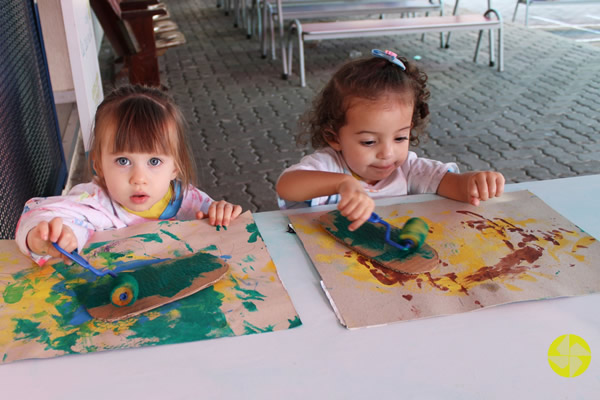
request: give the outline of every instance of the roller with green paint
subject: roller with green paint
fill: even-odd
[[[413,274],[433,271],[440,263],[437,252],[426,243],[429,227],[422,218],[410,218],[402,228],[394,227],[375,213],[357,230],[352,231],[348,229],[351,222],[338,211],[338,209],[324,214],[319,217],[319,221],[327,233],[331,234],[335,239],[378,264],[382,266],[399,272]]]
[[[83,305],[92,317],[109,321],[114,321],[130,317],[191,295],[213,284],[222,278],[230,267],[221,259],[208,253],[198,252],[185,256],[145,265],[139,268],[121,272],[117,275],[112,271],[99,271],[92,266],[76,252],[69,253],[55,244],[57,249],[72,260],[94,273],[98,278],[94,281],[77,284],[73,289],[79,302]]]
[[[388,223],[373,212],[368,221],[374,223],[380,223],[386,227],[385,239],[388,244],[405,251],[418,249],[422,247],[428,235],[429,227],[426,222],[419,218],[410,218],[401,229],[397,237],[393,239],[390,237],[391,233],[391,225]]]
[[[121,307],[131,305],[136,302],[139,289],[139,285],[136,279],[130,275],[122,275],[118,277],[114,272],[109,270],[103,271],[98,270],[90,264],[74,250],[73,252],[68,252],[56,243],[52,243],[57,250],[72,261],[92,272],[98,277],[102,277],[108,275],[115,278],[115,282],[111,284],[112,287],[110,297],[111,303],[117,307]]]

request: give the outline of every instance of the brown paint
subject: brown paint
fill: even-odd
[[[407,301],[411,301],[413,297],[413,296],[409,294],[407,295],[403,295],[401,296],[407,300]]]
[[[436,288],[442,291],[448,291],[449,289],[447,287],[437,284],[437,281],[441,280],[443,278],[433,278],[430,273],[425,273],[425,274],[428,278],[431,285]]]
[[[480,306],[481,308],[485,307],[477,300],[476,299],[475,304],[476,304]]]
[[[374,263],[366,257],[359,254],[357,257],[357,261],[362,265],[366,267],[373,276],[382,284],[390,286],[398,283],[402,285],[406,282],[415,279],[417,275],[406,274],[395,271],[378,265],[379,264]]]
[[[454,272],[444,275],[449,279],[461,287],[460,292],[462,292],[466,294],[467,295],[469,295],[467,288],[458,282],[458,276],[456,275]]]
[[[541,257],[543,254],[543,249],[538,246],[527,246],[517,250],[500,259],[500,260],[495,266],[486,266],[481,268],[473,274],[469,275],[465,279],[466,282],[481,282],[487,280],[491,280],[498,277],[502,277],[514,275],[518,275],[530,269],[527,266],[519,265],[523,260],[531,264]]]

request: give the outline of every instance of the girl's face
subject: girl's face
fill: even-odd
[[[334,149],[340,152],[351,170],[369,184],[374,184],[392,174],[392,172],[404,163],[407,158],[409,149],[409,139],[412,122],[413,106],[412,102],[403,102],[392,96],[387,96],[375,101],[358,98],[351,99],[346,115],[346,122],[328,143]]]
[[[109,193],[112,199],[121,205],[133,211],[139,212],[148,210],[165,196],[169,188],[170,182],[177,177],[177,170],[173,157],[164,154],[148,153],[131,153],[127,152],[113,153],[107,144],[102,145],[101,163],[102,173]]]

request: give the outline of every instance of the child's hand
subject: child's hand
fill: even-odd
[[[351,231],[358,229],[371,215],[375,207],[375,204],[373,200],[365,191],[359,182],[355,179],[349,176],[348,179],[344,179],[339,185],[337,190],[341,197],[341,200],[338,204],[338,208],[343,216],[353,221],[348,228]]]
[[[504,190],[505,179],[501,173],[490,171],[481,171],[477,172],[463,174],[466,180],[467,193],[469,197],[469,203],[478,207],[480,201],[485,201],[491,198],[501,196]]]
[[[208,215],[207,215],[200,211],[196,214],[197,219],[209,218],[210,225],[215,225],[228,226],[231,221],[235,219],[241,214],[242,210],[241,206],[232,204],[226,201],[222,200],[217,202],[212,202],[210,206],[209,205]]]
[[[40,255],[49,255],[53,257],[60,257],[69,265],[73,262],[61,253],[51,244],[54,242],[70,253],[77,248],[78,244],[77,239],[71,228],[63,223],[62,218],[56,217],[49,222],[45,221],[40,222],[37,226],[28,232],[26,242],[29,249],[34,253]]]

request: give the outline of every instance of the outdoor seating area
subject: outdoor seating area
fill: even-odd
[[[594,98],[598,88],[584,84],[597,78],[592,66],[600,64],[600,52],[592,46],[579,46],[570,41],[542,31],[528,29],[521,23],[503,23],[504,73],[488,67],[488,56],[472,63],[479,33],[477,29],[452,32],[449,48],[441,48],[438,33],[414,34],[306,41],[305,58],[306,87],[301,87],[298,79],[282,80],[282,59],[279,45],[276,59],[263,58],[259,30],[248,39],[246,24],[240,20],[238,27],[234,27],[235,3],[231,2],[231,9],[212,1],[177,1],[163,0],[187,41],[185,45],[172,48],[159,58],[161,81],[180,104],[188,122],[201,187],[216,197],[225,198],[253,211],[278,209],[273,187],[281,171],[311,151],[309,146],[297,146],[298,121],[333,72],[350,58],[368,56],[373,48],[389,49],[419,64],[429,74],[428,85],[431,91],[429,137],[414,149],[422,156],[456,162],[461,169],[501,169],[509,183],[589,173],[600,169],[600,163],[592,156],[598,143],[595,138],[596,114],[578,101],[578,96],[558,94],[586,92],[586,98]],[[457,15],[483,15],[458,7]],[[454,4],[446,4],[445,16],[452,17]],[[105,43],[100,55],[113,53],[110,44]],[[432,11],[428,17],[420,15],[416,18],[439,18],[439,13]],[[88,179],[75,172],[73,182]],[[568,149],[569,155],[554,152],[557,148]],[[514,4],[492,4],[512,10]],[[487,33],[481,45],[487,54]],[[499,35],[493,41],[497,56]],[[399,14],[392,14],[382,20],[399,18]],[[581,78],[575,80],[568,78],[573,74]],[[379,13],[371,18],[379,20]]]

